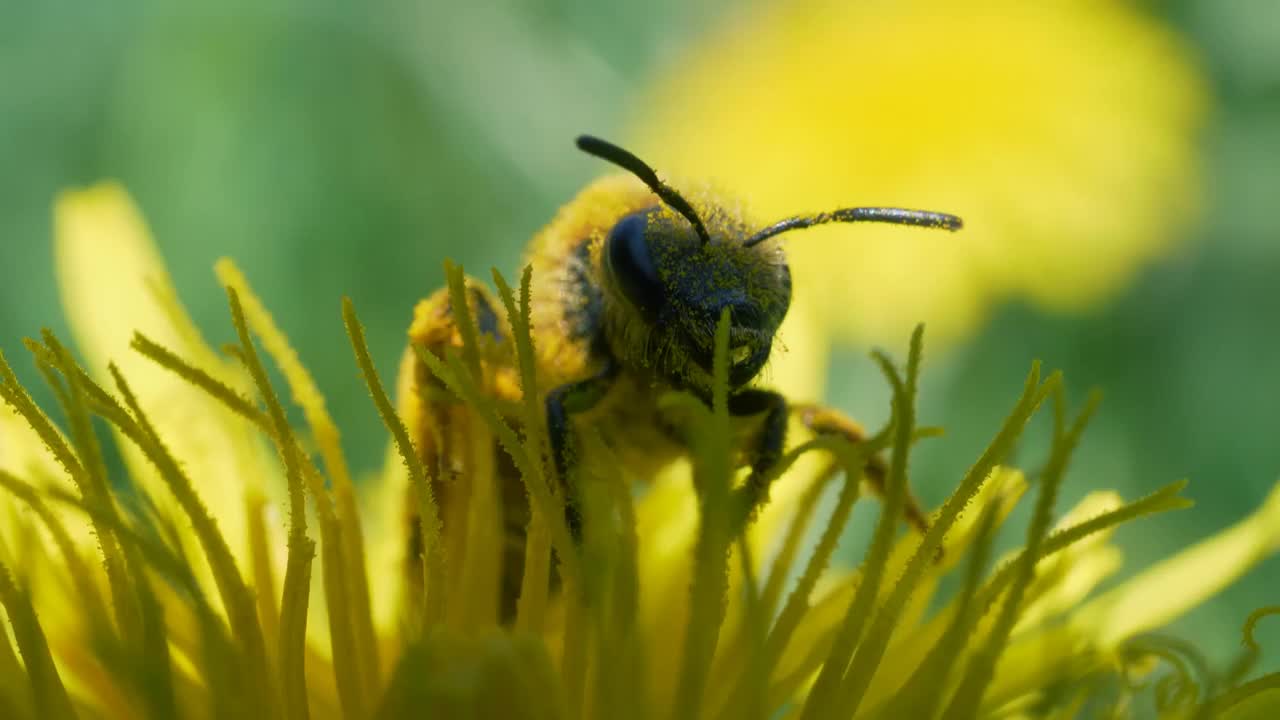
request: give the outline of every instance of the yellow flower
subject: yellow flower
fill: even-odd
[[[1024,296],[1054,309],[1076,309],[1116,291],[1143,264],[1161,252],[1197,214],[1195,134],[1205,110],[1205,86],[1180,39],[1131,2],[987,0],[804,0],[763,3],[693,44],[690,53],[674,59],[634,115],[641,154],[657,167],[689,177],[714,177],[725,190],[745,197],[762,222],[850,205],[894,205],[952,212],[965,218],[965,229],[955,237],[885,226],[829,226],[788,237],[788,251],[796,281],[796,322],[815,316],[822,335],[889,344],[923,320],[935,345],[970,331],[997,300]]]
[[[1091,407],[1069,424],[1062,410],[1061,379],[1032,369],[1014,409],[982,458],[958,477],[956,493],[935,514],[928,534],[898,536],[908,450],[920,436],[913,416],[922,337],[914,334],[905,373],[883,360],[894,398],[894,421],[863,448],[818,441],[790,469],[759,521],[740,539],[728,536],[726,496],[731,484],[727,411],[689,406],[702,416],[691,459],[635,497],[599,447],[584,468],[582,489],[588,531],[581,547],[569,539],[535,436],[522,441],[482,392],[463,359],[436,360],[431,369],[476,415],[475,433],[492,432],[513,455],[533,498],[527,568],[557,556],[562,584],[538,586],[529,570],[514,627],[501,627],[479,609],[493,607],[498,565],[483,551],[461,555],[442,535],[424,470],[373,368],[351,303],[343,306],[356,361],[394,438],[383,477],[357,497],[323,398],[242,275],[225,260],[217,267],[230,299],[237,343],[224,358],[205,344],[182,311],[137,212],[121,189],[108,185],[64,195],[57,208],[59,270],[87,372],[51,333],[27,345],[56,392],[64,432],[0,360],[0,531],[0,718],[136,717],[769,718],[783,711],[800,718],[1072,716],[1080,711],[1122,713],[1136,701],[1131,679],[1149,671],[1151,657],[1179,660],[1172,644],[1143,636],[1212,594],[1280,545],[1280,489],[1246,520],[1091,600],[1091,593],[1121,562],[1108,536],[1119,523],[1186,506],[1178,482],[1130,504],[1100,490],[1053,524],[1054,496]],[[1045,400],[1056,405],[1053,450],[1040,480],[1025,548],[988,569],[991,538],[1029,486],[1020,472],[997,465]],[[837,465],[855,475],[875,447],[894,458],[882,514],[864,564],[854,570],[827,567],[860,487],[827,470]],[[1180,675],[1156,685],[1156,701],[1169,717],[1191,717],[1199,706],[1225,715],[1275,706],[1279,674],[1207,684]],[[410,482],[420,491],[425,583],[406,589],[402,505]],[[111,424],[126,459],[126,478],[108,478],[89,417]],[[276,363],[307,421],[307,442],[290,426],[257,346]],[[940,581],[961,566],[960,591],[931,612]],[[484,493],[476,492],[467,522],[487,528]],[[835,508],[819,511],[821,496],[838,484]],[[810,548],[801,540],[817,528],[821,538]],[[728,333],[721,332],[718,353],[728,356]]]

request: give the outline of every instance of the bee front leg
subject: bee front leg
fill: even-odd
[[[744,417],[764,414],[763,424],[756,436],[750,454],[751,472],[745,484],[736,491],[731,529],[735,535],[748,525],[759,507],[767,501],[774,467],[780,459],[786,442],[788,411],[786,398],[776,392],[759,389],[747,389],[728,398],[728,410],[731,416]]]
[[[858,423],[839,411],[815,404],[802,404],[791,407],[792,411],[807,428],[818,435],[837,435],[854,444],[862,442],[867,438],[864,431]],[[883,458],[877,455],[871,457],[864,471],[865,478],[877,494],[884,497],[888,468]],[[928,529],[928,518],[908,488],[905,500],[904,513],[908,522],[922,534]]]
[[[570,420],[571,415],[587,411],[596,406],[605,395],[618,374],[616,362],[610,361],[597,374],[585,379],[559,386],[549,393],[545,402],[547,428],[553,460],[565,502],[565,520],[572,537],[579,542],[582,537],[582,518],[576,491],[572,484],[570,475],[574,465],[574,435]]]

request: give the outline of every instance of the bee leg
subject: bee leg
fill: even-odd
[[[768,500],[769,486],[773,479],[772,470],[781,457],[786,441],[788,413],[788,403],[780,393],[759,389],[747,389],[728,398],[728,411],[732,416],[741,417],[764,414],[763,424],[755,438],[754,446],[750,451],[751,472],[744,485],[735,492],[734,515],[732,519],[731,532],[736,535],[749,523],[759,507]]]
[[[562,385],[552,390],[548,395],[545,402],[547,429],[555,468],[565,500],[565,520],[572,537],[579,542],[582,537],[582,517],[575,491],[572,486],[570,476],[574,462],[574,438],[569,416],[589,410],[596,406],[605,395],[618,374],[616,362],[610,361],[597,374],[582,380]]]
[[[837,435],[855,444],[865,441],[866,434],[860,425],[846,415],[833,409],[813,404],[801,404],[792,407],[792,411],[807,428],[818,435]],[[883,458],[877,455],[871,457],[864,471],[865,478],[877,494],[884,497],[888,467]],[[922,534],[928,529],[928,518],[908,488],[905,500],[904,513],[908,522]]]

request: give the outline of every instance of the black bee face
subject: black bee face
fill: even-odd
[[[781,250],[773,242],[747,247],[742,243],[749,233],[743,223],[720,212],[704,213],[709,240],[705,242],[684,218],[666,208],[654,207],[624,216],[615,224],[605,240],[604,261],[610,282],[640,318],[632,323],[643,326],[644,332],[631,331],[628,342],[655,372],[674,385],[694,389],[708,389],[713,362],[715,329],[723,312],[727,309],[731,320],[729,382],[734,389],[751,381],[767,362],[774,337],[789,307],[791,288],[790,274]]]

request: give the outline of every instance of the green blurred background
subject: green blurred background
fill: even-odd
[[[23,354],[20,339],[47,325],[65,334],[52,267],[50,205],[59,189],[113,176],[125,182],[147,215],[187,306],[213,341],[231,338],[224,297],[210,271],[216,257],[238,260],[325,389],[356,468],[374,468],[385,436],[354,370],[339,315],[338,297],[349,293],[359,306],[382,372],[394,373],[413,302],[440,285],[446,255],[475,270],[516,270],[522,245],[601,166],[572,150],[571,136],[585,130],[616,136],[645,112],[640,92],[667,60],[737,9],[725,0],[659,1],[640,4],[496,0],[466,9],[443,3],[371,2],[356,8],[326,3],[113,3],[110,8],[63,2],[3,3],[0,11],[0,347],[13,359]],[[1076,399],[1091,385],[1104,389],[1107,399],[1078,457],[1062,502],[1069,505],[1093,487],[1114,487],[1131,498],[1187,476],[1196,510],[1149,520],[1118,534],[1132,571],[1248,513],[1280,475],[1280,334],[1274,331],[1280,258],[1274,208],[1280,187],[1280,4],[1272,0],[1181,0],[1147,7],[1188,37],[1209,80],[1215,105],[1202,140],[1207,211],[1188,243],[1146,268],[1121,296],[1083,316],[1053,315],[1019,303],[1001,306],[972,339],[927,363],[921,418],[950,428],[948,437],[921,447],[914,474],[919,493],[929,502],[939,502],[1009,409],[1032,357],[1065,371]],[[1272,558],[1238,585],[1172,627],[1223,663],[1239,645],[1239,625],[1251,608],[1280,602],[1280,562]],[[887,394],[860,347],[840,349],[829,384],[831,400],[872,424],[886,416]],[[1035,468],[1044,454],[1043,425],[1021,451],[1026,466]],[[1274,667],[1280,632],[1264,623],[1260,637]]]

